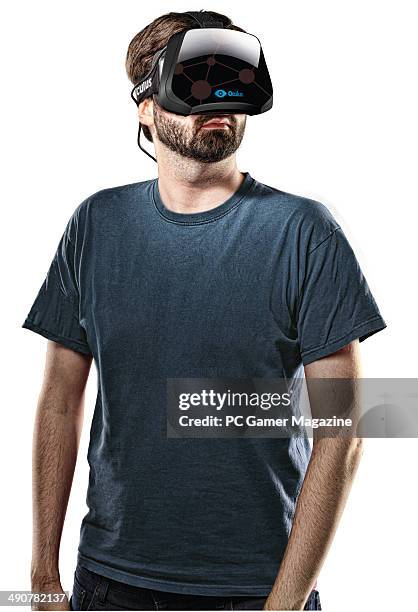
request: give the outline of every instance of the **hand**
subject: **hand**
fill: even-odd
[[[304,610],[304,602],[289,601],[285,602],[283,598],[277,597],[270,595],[265,602],[263,610],[274,611],[281,611]]]
[[[31,609],[34,611],[66,611],[71,610],[68,597],[65,594],[60,582],[57,582],[32,586],[32,592],[45,594],[58,595],[60,600],[56,602],[52,596],[50,601],[33,601]]]

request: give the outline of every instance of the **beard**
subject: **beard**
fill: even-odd
[[[225,159],[235,153],[242,141],[245,129],[246,119],[239,125],[234,115],[227,116],[230,122],[229,128],[212,129],[208,130],[202,129],[202,125],[210,119],[212,115],[206,114],[199,115],[191,128],[186,128],[172,116],[166,113],[154,100],[153,111],[155,128],[159,140],[172,151],[184,157],[205,163],[218,162]]]

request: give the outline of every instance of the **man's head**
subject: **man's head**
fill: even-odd
[[[200,114],[184,116],[168,112],[159,105],[155,98],[148,98],[139,104],[139,117],[145,137],[150,141],[156,139],[171,150],[184,157],[205,163],[220,161],[232,155],[238,148],[244,135],[246,114]],[[171,36],[186,29],[199,27],[195,20],[189,14],[171,12],[156,19],[133,38],[128,49],[126,61],[126,68],[128,76],[135,85],[149,70],[155,53],[166,45]],[[239,26],[234,26],[229,18],[219,13],[209,12],[213,17],[222,22],[224,28],[243,31]]]

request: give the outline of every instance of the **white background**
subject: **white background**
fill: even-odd
[[[417,315],[416,261],[417,251],[416,218],[417,120],[418,98],[416,68],[418,50],[413,1],[346,1],[210,2],[206,6],[190,2],[75,0],[63,2],[23,0],[1,4],[1,74],[2,220],[1,247],[2,369],[1,454],[2,477],[0,589],[29,589],[30,543],[30,475],[31,433],[47,340],[20,328],[42,282],[68,218],[83,198],[103,188],[156,177],[156,165],[136,147],[137,118],[123,64],[128,43],[135,33],[163,12],[205,9],[227,12],[237,24],[261,38],[275,88],[275,105],[269,113],[250,118],[238,159],[240,170],[247,170],[258,180],[287,191],[321,200],[331,209],[347,233],[389,328],[362,344],[365,377],[416,377]],[[342,612],[354,609],[388,611],[412,608],[416,603],[417,509],[417,440],[368,440],[353,492],[319,582],[324,609]],[[81,519],[86,511],[87,464],[86,448],[95,395],[96,375],[94,365],[88,387],[85,428],[62,544],[61,571],[64,588],[71,589]]]

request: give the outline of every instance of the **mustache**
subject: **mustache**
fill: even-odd
[[[210,114],[204,114],[198,115],[195,124],[195,130],[197,131],[207,122],[214,117],[219,118],[227,118],[230,124],[230,129],[235,130],[237,123],[236,118],[232,115],[225,114],[219,113],[220,114],[212,113]]]

